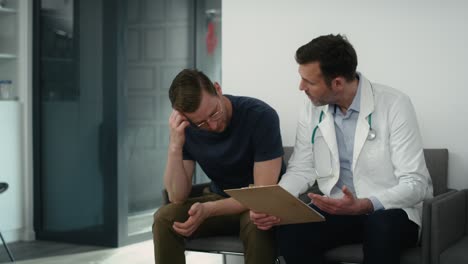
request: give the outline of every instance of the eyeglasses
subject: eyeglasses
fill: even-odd
[[[210,122],[219,120],[222,116],[223,112],[224,112],[221,106],[221,103],[219,99],[217,106],[217,107],[219,110],[214,113],[208,118],[205,120],[195,124],[195,122],[193,125],[198,128],[204,128],[208,127],[208,123]]]

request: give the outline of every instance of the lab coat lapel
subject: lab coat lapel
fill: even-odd
[[[329,105],[325,106],[323,110],[324,112],[324,116],[322,121],[319,125],[319,128],[322,135],[332,154],[333,160],[332,164],[333,170],[333,174],[337,174],[337,168],[339,172],[339,159],[338,150],[335,131],[334,119],[333,116],[328,109],[329,109]]]
[[[357,122],[356,128],[354,145],[353,162],[352,166],[354,172],[358,158],[365,143],[369,132],[370,128],[368,121],[369,116],[374,110],[374,99],[372,87],[370,83],[364,76],[360,75],[361,87],[361,103],[359,116]]]

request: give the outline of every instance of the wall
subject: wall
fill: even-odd
[[[384,1],[380,0],[340,1],[336,0],[324,1],[301,0],[287,1],[256,0],[223,1],[223,91],[227,93],[259,97],[271,104],[279,113],[284,144],[290,145],[294,143],[297,115],[304,96],[298,89],[299,80],[294,55],[297,48],[319,35],[333,33],[345,34],[356,49],[359,61],[358,70],[364,73],[370,80],[389,85],[401,90],[410,96],[416,109],[425,148],[448,148],[450,154],[448,183],[450,187],[459,189],[468,187],[468,142],[463,136],[468,130],[466,99],[468,95],[468,32],[466,28],[468,21],[468,2],[453,0]]]
[[[24,181],[23,189],[21,191],[24,203],[22,208],[20,207],[16,210],[22,210],[23,216],[23,220],[21,224],[21,236],[20,240],[33,240],[35,237],[33,225],[33,148],[32,133],[33,121],[32,115],[33,111],[32,102],[32,55],[32,16],[33,12],[32,1],[18,1],[18,6],[20,14],[19,19],[19,37],[20,41],[18,47],[21,52],[19,59],[18,71],[19,97],[23,104],[22,121],[22,156],[21,160],[22,164],[22,178]]]

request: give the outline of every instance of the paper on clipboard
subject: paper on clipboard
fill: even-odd
[[[226,193],[248,208],[255,211],[269,214],[280,218],[280,225],[313,222],[318,222],[325,221],[325,218],[318,212],[294,196],[278,185],[271,185],[267,186],[258,186],[235,189],[231,189],[225,190]]]

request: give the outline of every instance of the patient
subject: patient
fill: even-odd
[[[170,139],[164,181],[171,203],[160,208],[154,215],[153,234],[156,263],[185,263],[184,248],[184,237],[203,237],[221,235],[238,235],[243,242],[245,250],[245,263],[258,264],[272,264],[275,258],[274,235],[271,231],[260,230],[250,221],[248,209],[224,193],[224,189],[245,187],[250,184],[261,185],[276,184],[284,169],[282,160],[283,150],[278,116],[275,110],[265,103],[254,98],[227,95],[223,95],[221,87],[218,83],[212,83],[206,75],[199,71],[186,69],[180,72],[172,82],[169,92],[169,96],[174,110],[169,118]],[[195,198],[188,197],[192,187],[192,178],[196,161],[212,181],[210,189],[203,196]]]

